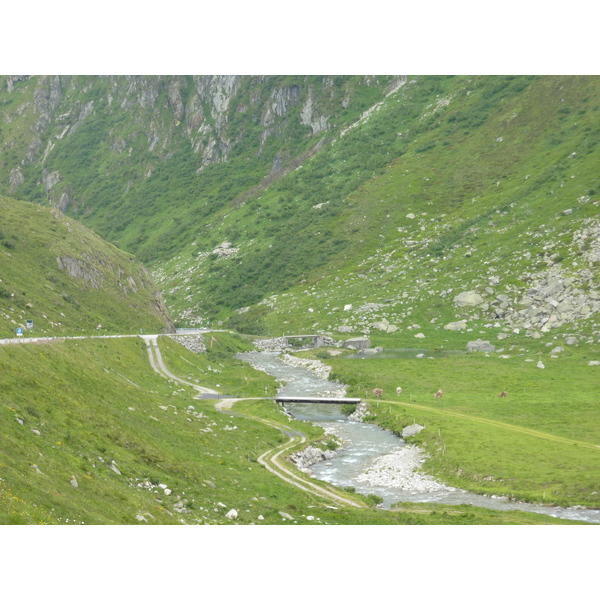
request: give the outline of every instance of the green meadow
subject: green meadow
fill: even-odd
[[[598,358],[598,351],[590,348],[570,348],[556,358],[549,357],[549,347],[542,354],[530,339],[528,349],[521,346],[506,354],[473,353],[433,358],[367,359],[330,358],[325,361],[333,367],[332,378],[349,385],[348,396],[361,395],[368,398],[372,421],[399,434],[405,426],[417,423],[426,426],[422,432],[409,440],[425,449],[430,457],[424,466],[427,471],[448,484],[479,493],[502,495],[522,500],[569,506],[577,504],[596,508],[600,506],[600,413],[598,409],[598,391],[600,387],[600,369],[587,363]],[[374,399],[373,390],[376,386],[384,391],[381,399]],[[440,388],[443,392],[442,398],[434,398]],[[541,357],[545,369],[536,367]]]
[[[212,401],[196,399],[194,390],[156,374],[150,367],[144,342],[136,338],[79,340],[0,347],[0,524],[221,524],[225,523],[258,524],[448,524],[545,523],[549,520],[540,515],[495,512],[471,507],[403,506],[391,512],[369,507],[362,496],[355,497],[364,508],[336,507],[329,501],[301,490],[273,475],[256,461],[259,456],[286,443],[289,438],[273,425],[291,425],[273,401],[265,400],[241,401],[234,406],[235,415],[216,411]],[[273,379],[235,359],[233,354],[250,346],[242,335],[216,334],[205,356],[192,353],[171,339],[161,339],[160,348],[169,369],[178,376],[209,386],[219,384],[224,393],[256,395],[275,389]],[[291,426],[303,433],[309,443],[327,443],[320,428],[295,422]],[[233,507],[239,513],[236,522],[224,516]],[[160,485],[172,490],[168,496]]]

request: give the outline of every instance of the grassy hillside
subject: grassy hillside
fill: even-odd
[[[208,524],[231,523],[224,515],[234,507],[238,513],[237,523],[290,524],[279,512],[290,514],[295,522],[308,524],[411,523],[545,523],[547,519],[539,515],[499,514],[469,506],[432,510],[409,506],[398,512],[369,509],[330,508],[330,502],[306,493],[277,478],[255,461],[260,454],[283,443],[287,438],[277,430],[250,419],[218,413],[210,401],[196,400],[190,388],[170,382],[151,370],[144,342],[137,338],[61,342],[0,347],[0,464],[0,524],[137,524]],[[231,357],[249,344],[238,336],[217,333],[205,356],[193,354],[172,340],[161,339],[161,347],[169,366],[180,376],[208,384],[207,371],[217,372],[224,392],[232,391],[243,376],[246,393],[253,394],[275,386],[270,378]],[[287,419],[272,402],[254,402],[236,410],[286,423]],[[313,441],[323,434],[310,424],[295,423]],[[172,491],[167,495],[161,485]]]
[[[96,230],[100,235],[148,263],[171,256],[205,232],[205,226],[221,208],[247,194],[250,189],[267,185],[305,160],[336,131],[353,123],[364,111],[380,100],[400,78],[388,76],[373,77],[249,76],[153,76],[127,77],[46,76],[17,79],[0,77],[0,111],[5,117],[0,127],[0,191],[17,198],[54,205]]]
[[[137,332],[141,329],[154,332],[169,330],[172,325],[159,292],[152,282],[149,273],[134,257],[123,252],[103,240],[76,221],[66,217],[57,210],[0,196],[0,337],[14,337],[17,326],[23,328],[26,336],[61,335],[79,333],[91,334],[100,323],[107,333],[124,333]],[[33,329],[26,329],[26,320],[33,320]]]
[[[170,324],[147,273],[134,260],[60,212],[74,216],[147,263],[177,323],[224,325],[245,334],[328,333],[339,339],[368,335],[374,347],[464,351],[478,337],[494,345],[488,351],[443,358],[351,360],[321,352],[355,396],[382,386],[384,399],[371,407],[372,419],[395,432],[416,421],[427,425],[416,440],[431,456],[426,469],[461,488],[537,501],[597,506],[597,392],[600,382],[600,212],[597,200],[600,129],[600,79],[596,77],[413,77],[403,78],[38,78],[3,81],[0,167],[6,192],[39,204],[0,199],[0,335],[10,335],[29,318],[35,322],[34,334],[91,333],[99,322],[110,332],[158,331]],[[223,415],[152,372],[143,343],[130,339],[0,348],[0,399],[4,406],[0,513],[5,522],[143,522],[226,522],[224,505],[238,509],[241,522],[281,523],[280,510],[299,518],[311,513],[326,523],[452,523],[525,522],[519,517],[459,509],[442,514],[386,513],[367,508],[334,510],[260,468],[256,457],[282,443],[286,436],[261,422]],[[192,354],[171,340],[160,339],[167,366],[179,375],[231,394],[261,394],[275,383],[232,358],[250,343],[242,337],[216,334],[207,355]],[[282,421],[272,403],[241,403],[243,414]],[[322,434],[309,426],[298,424],[313,439]],[[169,485],[174,495],[162,496],[157,483]],[[436,389],[444,389],[443,403],[433,398]],[[405,391],[400,399],[391,393],[399,384]]]
[[[530,306],[520,302],[527,290],[555,279],[570,279],[574,296],[584,294],[589,310],[562,320],[593,332],[598,329],[598,224],[597,177],[600,101],[597,77],[427,77],[413,78],[366,120],[291,174],[238,206],[231,205],[219,213],[203,237],[196,240],[187,252],[153,269],[172,310],[182,321],[205,318],[224,319],[233,311],[262,301],[262,306],[231,322],[246,321],[257,332],[308,329],[327,331],[345,325],[357,331],[373,331],[362,314],[341,312],[345,305],[386,304],[372,311],[372,322],[385,318],[401,329],[414,323],[424,326],[432,319],[452,321],[461,319],[513,325],[491,315],[490,304],[500,294],[508,295],[514,314]],[[452,300],[459,292],[471,290],[488,297],[482,308],[458,310]],[[225,253],[220,245],[226,241],[232,246]]]
[[[370,331],[372,323],[361,314],[341,314],[344,305],[388,304],[371,310],[372,322],[386,321],[402,330],[410,317],[419,322],[465,319],[541,331],[543,317],[553,318],[546,328],[582,327],[588,333],[596,330],[600,301],[596,271],[599,258],[597,180],[600,101],[598,77],[425,76],[393,77],[63,77],[3,78],[0,95],[3,118],[0,166],[6,191],[19,198],[50,204],[94,227],[101,235],[141,258],[153,271],[176,320],[190,323],[226,321],[249,334],[301,329]],[[570,300],[555,312],[526,298],[527,290],[547,287],[557,280],[565,281]],[[475,291],[486,300],[475,309],[458,310],[452,299],[462,291]],[[490,308],[499,295],[508,297],[501,316]]]

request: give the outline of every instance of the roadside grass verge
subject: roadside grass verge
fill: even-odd
[[[277,385],[273,378],[260,371],[254,370],[245,362],[235,358],[236,354],[246,351],[255,350],[249,338],[236,334],[211,332],[203,337],[208,350],[198,354],[188,350],[174,339],[163,336],[159,337],[158,342],[166,367],[180,377],[196,384],[216,390],[222,395],[241,396],[275,396]]]

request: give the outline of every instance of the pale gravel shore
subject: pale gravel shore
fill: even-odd
[[[298,358],[290,355],[286,353],[282,353],[278,358],[285,364],[295,367],[306,369],[318,378],[324,380],[328,380],[330,374],[333,368],[318,360]]]
[[[437,481],[432,477],[420,472],[421,464],[425,462],[426,455],[419,447],[412,445],[407,445],[391,453],[377,458],[365,472],[357,477],[357,481],[367,483],[374,486],[384,486],[408,491],[423,492],[454,491],[457,489],[445,485]]]

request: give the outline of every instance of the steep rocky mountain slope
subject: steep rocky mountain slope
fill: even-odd
[[[109,333],[137,333],[140,328],[158,332],[173,330],[173,325],[160,294],[146,269],[132,256],[120,251],[56,209],[0,197],[0,337],[13,337],[17,328],[22,328],[25,336],[77,334],[94,334],[99,323]],[[27,321],[32,321],[33,328],[27,328]]]
[[[600,213],[596,199],[600,132],[600,80],[596,77],[395,77],[7,77],[1,85],[2,135],[0,162],[1,186],[16,197],[54,205],[147,262],[175,319],[182,323],[221,322],[250,333],[305,330],[349,334],[373,332],[398,337],[449,327],[458,330],[493,327],[510,336],[516,329],[535,337],[554,331],[597,333],[600,304],[598,273]]]
[[[46,202],[94,227],[98,233],[148,261],[164,258],[203,231],[206,222],[221,206],[242,198],[254,186],[262,187],[304,162],[336,131],[346,127],[403,80],[398,77],[262,77],[214,76],[192,77],[42,77],[12,76],[0,81],[0,109],[2,116],[0,146],[1,191],[7,195],[38,202]]]
[[[598,80],[594,78],[455,78],[438,81],[412,80],[349,135],[325,150],[310,163],[239,208],[228,210],[206,239],[196,241],[188,256],[180,256],[155,271],[170,303],[185,318],[203,317],[202,309],[219,310],[210,300],[216,298],[238,312],[229,322],[251,331],[312,331],[317,332],[410,334],[412,328],[439,329],[446,326],[459,331],[490,326],[537,337],[552,330],[597,332],[600,303],[598,274],[600,219],[596,197],[599,157]],[[353,177],[371,160],[370,180],[353,187]]]

